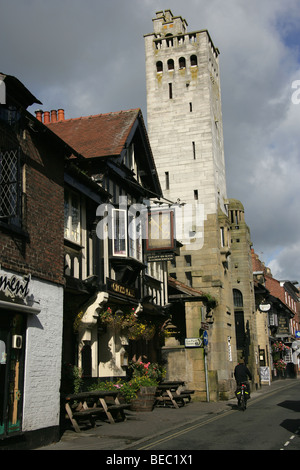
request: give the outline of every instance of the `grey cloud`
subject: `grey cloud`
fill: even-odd
[[[140,107],[146,120],[146,97],[144,43],[143,35],[152,32],[152,20],[156,11],[170,8],[174,14],[183,16],[189,24],[189,30],[208,29],[214,43],[220,50],[221,82],[228,195],[243,202],[255,250],[263,253],[264,260],[287,277],[298,277],[296,263],[291,264],[290,253],[299,252],[300,241],[299,212],[299,143],[298,131],[300,107],[291,103],[291,85],[293,80],[300,79],[299,50],[299,9],[297,0],[254,0],[250,2],[215,0],[189,0],[183,4],[181,0],[50,0],[0,0],[1,16],[0,38],[2,47],[1,71],[18,77],[44,104],[43,110],[64,107],[67,118]]]

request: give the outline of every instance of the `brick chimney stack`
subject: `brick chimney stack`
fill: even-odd
[[[64,109],[58,109],[58,121],[63,121],[65,120],[64,113]]]
[[[35,110],[36,118],[36,119],[40,121],[41,123],[43,119],[43,111],[41,110],[37,110],[36,112]]]
[[[45,124],[53,123],[54,122],[63,121],[65,120],[64,109],[59,109],[57,110],[52,110],[50,111],[52,112],[39,110],[35,111],[36,117],[36,119]]]
[[[44,114],[44,124],[49,124],[50,122],[50,113],[49,111],[45,111]]]
[[[57,122],[57,111],[55,110],[51,110],[51,121],[52,123]]]

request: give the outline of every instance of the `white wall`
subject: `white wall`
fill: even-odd
[[[33,294],[34,300],[40,303],[32,305],[42,309],[38,315],[28,315],[26,341],[25,372],[23,414],[23,431],[28,431],[35,430],[52,426],[58,426],[59,422],[60,406],[60,395],[59,395],[61,375],[62,340],[63,316],[63,287],[33,279],[31,279],[30,286],[30,295]]]

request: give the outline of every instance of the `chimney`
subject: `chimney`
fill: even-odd
[[[49,124],[50,122],[50,113],[49,111],[45,111],[44,114],[44,124]]]
[[[57,111],[55,110],[51,110],[51,122],[53,123],[57,121]]]
[[[64,109],[58,109],[58,121],[64,121],[65,119],[64,113]]]
[[[42,121],[43,111],[41,110],[37,110],[36,112],[35,110],[36,118],[36,119],[40,121],[41,123]]]

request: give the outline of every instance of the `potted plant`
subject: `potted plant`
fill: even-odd
[[[138,361],[139,362],[132,362],[129,367],[129,372],[130,370],[132,374],[132,378],[131,380],[135,385],[139,387],[137,391],[137,397],[131,401],[131,409],[135,411],[152,411],[155,403],[155,395],[158,383],[164,378],[166,371],[161,365],[154,363]]]

